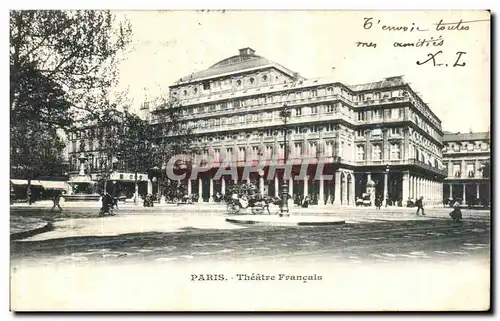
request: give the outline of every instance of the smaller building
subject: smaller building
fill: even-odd
[[[443,138],[444,147],[443,150],[443,162],[447,169],[447,177],[445,178],[443,192],[443,200],[446,202],[452,199],[464,205],[484,205],[486,206],[490,204],[491,190],[489,171],[491,153],[490,146],[490,132],[485,132],[453,133],[445,132]]]

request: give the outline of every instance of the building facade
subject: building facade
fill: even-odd
[[[483,205],[490,205],[491,191],[489,172],[490,157],[491,153],[490,146],[490,132],[472,133],[448,133],[446,132],[443,137],[444,144],[443,155],[443,162],[447,169],[447,176],[444,181],[443,199],[444,201],[452,199],[461,201],[462,205],[479,205],[478,200]]]
[[[290,161],[294,163],[292,175],[288,182],[290,194],[296,197],[309,196],[319,204],[354,205],[358,197],[363,197],[368,187],[375,186],[373,197],[382,197],[387,204],[405,206],[407,200],[423,196],[427,204],[440,203],[442,196],[442,182],[447,173],[442,167],[443,134],[440,120],[401,76],[388,78],[372,83],[350,86],[326,79],[307,79],[279,64],[257,55],[252,48],[243,48],[237,55],[224,59],[207,69],[184,77],[170,87],[170,95],[180,102],[185,126],[192,128],[196,142],[204,154],[213,158],[215,167],[194,179],[185,179],[188,193],[199,194],[200,200],[210,201],[216,192],[224,194],[228,185],[239,182],[231,177],[214,178],[217,168],[229,157],[235,160],[232,164],[241,174],[247,161],[258,155],[271,163],[273,159],[283,165],[286,145]],[[263,194],[277,195],[283,180],[283,171],[278,170],[272,179],[267,174],[273,166],[264,166],[262,173],[253,173],[249,180],[255,182]],[[152,124],[161,124],[164,120],[162,109],[151,111]],[[292,112],[285,126],[279,114],[284,109]],[[306,177],[296,179],[304,163],[306,163]],[[315,175],[322,162],[321,175]],[[283,142],[286,129],[287,143]]]
[[[112,109],[105,112],[106,122],[107,126],[98,126],[96,122],[88,122],[80,124],[80,126],[74,128],[67,134],[67,146],[64,154],[67,162],[68,174],[70,179],[80,176],[82,167],[85,173],[91,180],[102,183],[106,181],[106,191],[113,195],[123,195],[131,198],[135,191],[135,173],[123,171],[124,165],[123,161],[119,161],[115,156],[113,146],[115,146],[120,138],[120,131],[124,128],[120,124],[122,121],[122,112]],[[151,182],[149,182],[147,173],[138,173],[137,178],[140,195],[152,192]],[[105,185],[99,187],[101,193]]]

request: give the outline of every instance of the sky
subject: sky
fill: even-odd
[[[402,75],[442,121],[443,129],[451,132],[487,131],[490,125],[490,36],[489,13],[482,11],[332,11],[115,11],[119,19],[127,18],[132,23],[133,35],[132,43],[119,65],[120,75],[119,88],[127,88],[134,101],[133,108],[138,108],[138,104],[149,97],[153,98],[168,91],[168,87],[180,78],[209,67],[222,59],[238,54],[240,48],[251,47],[260,55],[278,63],[308,78],[328,78],[350,85],[377,81],[387,77]],[[413,43],[430,38],[441,40],[422,47],[395,47],[400,43]],[[392,27],[407,27],[407,30],[386,30]],[[454,24],[436,25],[440,21]]]

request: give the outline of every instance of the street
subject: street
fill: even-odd
[[[392,310],[483,310],[489,307],[490,229],[489,212],[476,215],[467,213],[464,223],[454,223],[444,217],[443,210],[428,209],[428,217],[416,217],[413,211],[388,210],[374,213],[352,209],[345,210],[344,216],[349,215],[351,223],[341,226],[317,227],[240,227],[224,221],[225,213],[179,211],[178,212],[138,210],[134,213],[123,210],[117,217],[97,218],[89,209],[69,211],[64,215],[77,217],[58,221],[54,230],[11,243],[11,273],[12,307],[17,310],[119,310],[147,311],[156,310],[297,310],[310,309],[371,311],[383,309]],[[239,281],[239,275],[266,277],[276,277],[275,281]],[[296,281],[303,276],[311,277],[309,281]],[[278,281],[280,275],[291,281]]]
[[[344,214],[352,224],[324,227],[241,227],[224,221],[224,213],[189,213],[185,212],[152,214],[145,209],[135,212],[124,208],[118,217],[94,218],[94,227],[77,224],[90,219],[66,219],[52,232],[43,233],[26,240],[11,243],[12,262],[34,260],[41,262],[66,260],[75,261],[118,260],[144,261],[156,260],[179,261],[231,259],[314,257],[327,259],[346,260],[359,263],[366,261],[386,261],[451,258],[456,259],[479,256],[489,257],[490,225],[489,217],[483,216],[467,219],[462,223],[453,223],[450,219],[432,217],[434,209],[428,210],[428,217],[416,217],[410,213],[395,213],[391,211],[371,213],[358,213],[352,210]],[[91,211],[76,211],[72,214],[78,217],[96,215]],[[71,208],[64,214],[72,216]],[[148,221],[153,227],[145,226]]]

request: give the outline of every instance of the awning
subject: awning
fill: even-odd
[[[28,184],[28,180],[12,179],[9,181],[14,185],[18,185],[23,186],[23,185],[27,186]],[[31,186],[42,186],[38,180],[31,180]]]
[[[64,181],[39,181],[41,185],[44,189],[49,190],[65,190],[68,188],[68,184]]]

